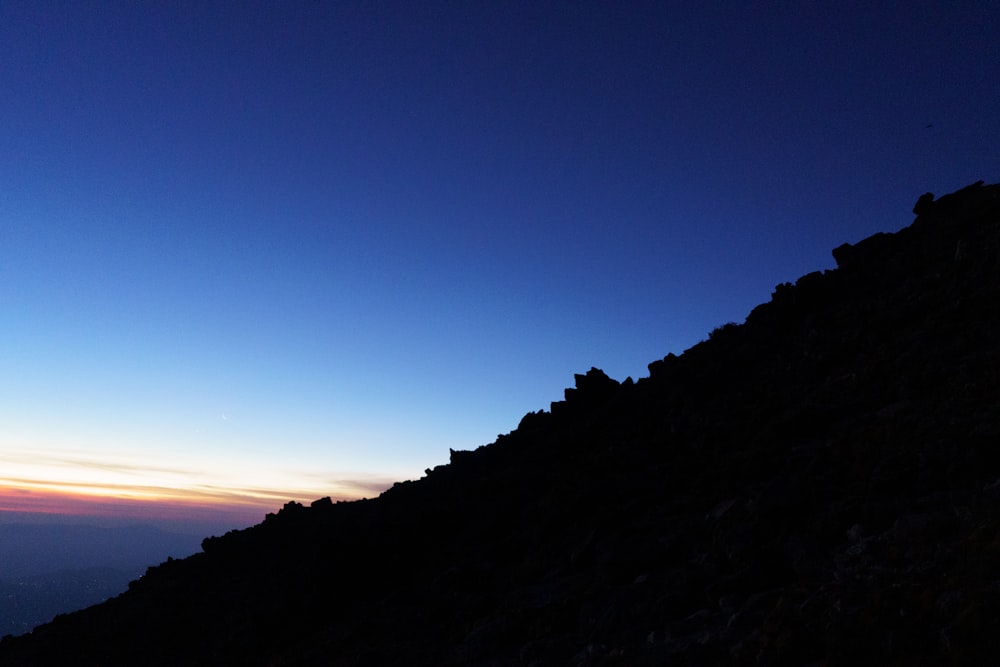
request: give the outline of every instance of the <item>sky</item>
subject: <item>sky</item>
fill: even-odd
[[[474,449],[515,428],[525,413],[546,408],[593,365],[619,380],[648,376],[647,363],[699,343],[716,325],[741,321],[781,283],[833,266],[832,247],[909,225],[916,197],[927,191],[944,194],[981,179],[1000,182],[1000,8],[993,2],[294,2],[6,2],[0,9],[0,518],[35,513],[153,517],[250,525],[289,500],[367,497],[448,460],[449,449]]]

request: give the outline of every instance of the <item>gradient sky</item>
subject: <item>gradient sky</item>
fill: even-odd
[[[832,265],[832,247],[907,225],[918,194],[949,192],[977,180],[1000,181],[1000,12],[993,2],[682,3],[678,2],[12,2],[0,5],[0,511],[237,511],[247,524],[291,499],[372,496],[385,486],[448,460],[448,448],[473,449],[516,427],[524,412],[548,408],[576,374],[596,365],[617,379],[647,376],[646,363],[690,346],[770,297],[775,285]]]

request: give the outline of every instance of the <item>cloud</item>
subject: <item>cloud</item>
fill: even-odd
[[[174,518],[210,513],[256,517],[255,522],[290,501],[307,502],[327,496],[341,501],[378,495],[396,480],[376,475],[327,471],[290,471],[236,462],[217,470],[197,466],[169,465],[154,459],[147,461],[138,456],[120,453],[85,454],[59,451],[29,452],[8,450],[0,453],[0,511],[21,512],[60,512],[72,514],[167,516]]]
[[[111,472],[134,473],[158,473],[174,475],[189,475],[195,472],[192,468],[170,467],[132,456],[127,456],[120,453],[97,453],[87,456],[82,456],[77,452],[55,450],[41,451],[24,451],[10,450],[0,452],[0,462],[13,465],[38,467],[75,468],[93,469]]]
[[[358,472],[344,472],[334,473],[327,471],[302,473],[302,478],[311,480],[310,485],[317,488],[340,489],[353,497],[370,497],[375,496],[390,487],[396,482],[401,481],[399,478]]]

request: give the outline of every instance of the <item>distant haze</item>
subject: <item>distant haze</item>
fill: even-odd
[[[171,532],[151,525],[108,524],[102,525],[72,517],[49,517],[49,522],[39,522],[37,516],[32,516],[33,523],[6,523],[11,517],[0,514],[0,635],[21,634],[61,613],[67,613],[124,592],[129,582],[141,576],[148,567],[159,564],[169,557],[182,558],[200,551],[201,536]]]

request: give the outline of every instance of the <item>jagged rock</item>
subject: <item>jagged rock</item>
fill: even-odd
[[[604,400],[614,392],[619,386],[618,382],[610,378],[602,371],[596,368],[592,368],[584,375],[578,374],[574,375],[575,388],[565,390],[565,398],[567,402],[573,401],[588,402],[599,402]]]
[[[918,216],[930,214],[934,208],[934,194],[929,192],[920,196],[913,208],[912,212]]]

